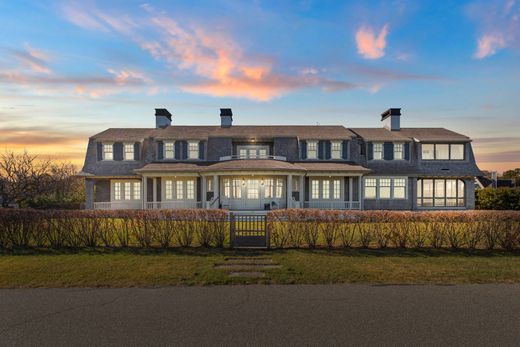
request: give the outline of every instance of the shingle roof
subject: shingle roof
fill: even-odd
[[[409,141],[412,139],[416,139],[422,142],[425,141],[470,141],[469,137],[463,135],[444,128],[403,128],[399,131],[391,131],[385,128],[351,128],[350,130],[367,140],[378,141]]]
[[[371,171],[371,170],[358,165],[355,165],[343,163],[330,163],[324,162],[306,163],[298,163],[298,165],[304,168],[308,172],[351,172],[366,173]]]
[[[134,170],[134,171],[139,173],[164,172],[166,171],[171,172],[200,172],[201,168],[208,165],[193,163],[150,163],[141,168]]]
[[[141,141],[145,138],[150,136],[156,128],[110,128],[106,130],[91,137],[93,139],[100,141]]]

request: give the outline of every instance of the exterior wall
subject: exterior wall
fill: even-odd
[[[273,139],[275,140],[273,145],[274,149],[273,154],[277,156],[283,156],[287,158],[287,161],[299,161],[299,151],[297,138],[293,137],[278,137]]]
[[[465,184],[465,193],[466,205],[466,209],[475,209],[475,181],[472,179],[466,179],[464,180]]]
[[[207,161],[217,161],[223,156],[228,156],[232,155],[233,149],[232,139],[224,137],[209,137],[207,144]]]
[[[111,197],[110,190],[110,182],[109,178],[104,180],[96,180],[95,183],[95,202],[109,202]]]
[[[94,206],[95,183],[94,180],[89,179],[85,179],[85,205],[86,209],[92,209]]]

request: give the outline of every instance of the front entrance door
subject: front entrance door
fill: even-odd
[[[263,209],[262,203],[263,199],[262,192],[260,188],[260,179],[247,179],[243,188],[243,196],[245,199],[244,201],[246,210],[258,210]]]
[[[222,183],[222,206],[231,210],[247,210],[251,211],[258,210],[264,210],[266,204],[275,208],[283,208],[286,206],[285,201],[285,179],[281,177],[266,177],[258,176],[240,177],[223,178]]]

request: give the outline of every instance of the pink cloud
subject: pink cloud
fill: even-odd
[[[480,59],[493,55],[499,50],[506,47],[506,42],[504,38],[499,34],[491,35],[493,34],[486,34],[481,37],[478,40],[477,50],[474,55],[475,58]]]
[[[385,55],[386,39],[388,32],[389,25],[386,23],[377,35],[375,34],[373,29],[367,26],[363,26],[358,29],[355,36],[358,52],[363,58],[368,59],[379,59]]]
[[[13,53],[19,63],[33,72],[46,74],[50,74],[52,72],[48,66],[49,56],[41,50],[37,50],[26,44],[24,50],[17,50],[13,51]]]

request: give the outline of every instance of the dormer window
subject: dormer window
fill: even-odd
[[[113,144],[111,143],[109,144],[103,144],[103,160],[113,160]]]
[[[307,158],[310,159],[317,159],[317,141],[308,141],[307,144]]]
[[[341,159],[342,157],[342,142],[340,141],[331,141],[331,159]]]
[[[403,147],[404,147],[402,143],[394,143],[394,159],[396,160],[400,160],[404,159],[403,151]]]
[[[465,156],[464,154],[465,148],[465,144],[422,144],[422,160],[464,160]]]
[[[188,141],[188,159],[198,159],[199,155],[199,141]]]
[[[383,158],[383,143],[373,143],[373,159],[376,160],[382,160]]]
[[[168,142],[164,142],[164,158],[167,159],[174,159],[175,155],[175,143],[174,141],[170,141]]]
[[[130,144],[124,144],[124,160],[134,160],[134,144],[132,143]]]

